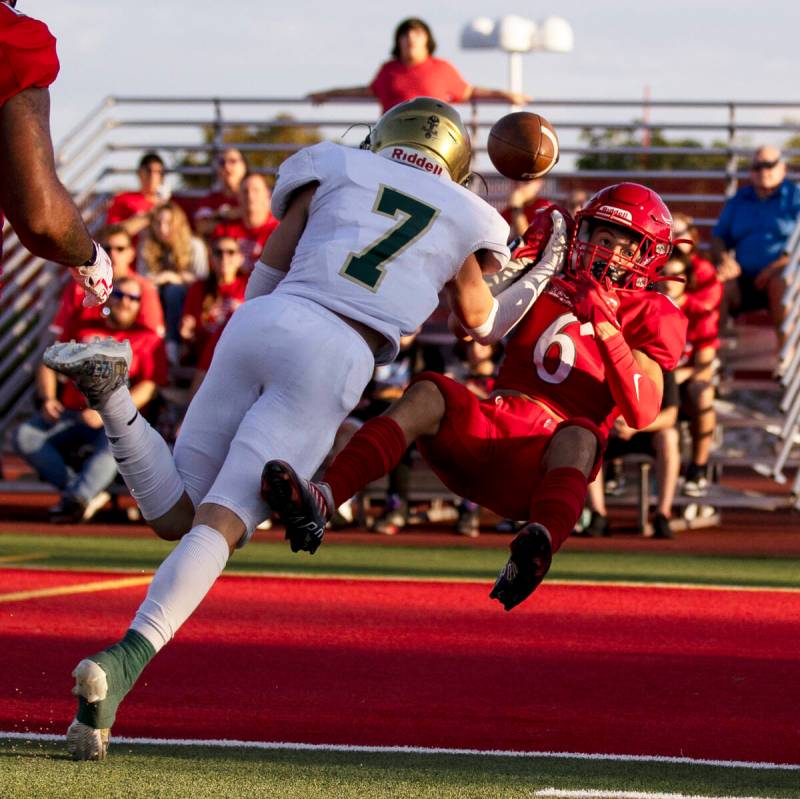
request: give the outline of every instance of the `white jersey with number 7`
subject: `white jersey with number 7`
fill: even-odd
[[[312,182],[318,183],[309,211],[308,222],[296,248],[288,274],[274,293],[303,297],[377,330],[388,342],[375,356],[378,363],[390,362],[398,352],[400,336],[415,331],[437,307],[439,291],[454,277],[469,254],[485,248],[493,253],[502,266],[508,259],[508,226],[496,210],[472,192],[450,180],[446,172],[427,171],[366,151],[325,142],[301,150],[281,164],[273,197],[272,212],[281,219],[293,191]]]

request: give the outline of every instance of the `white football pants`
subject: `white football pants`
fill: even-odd
[[[260,477],[266,460],[286,459],[302,477],[310,478],[328,453],[339,425],[358,402],[374,370],[374,357],[363,338],[332,312],[306,299],[279,294],[258,297],[244,303],[234,314],[217,345],[210,369],[188,410],[174,449],[175,463],[196,508],[204,502],[220,504],[235,513],[247,526],[246,540],[269,512],[260,495]]]

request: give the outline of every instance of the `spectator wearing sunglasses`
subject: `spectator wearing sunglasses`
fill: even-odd
[[[206,280],[195,282],[189,289],[183,311],[181,326],[181,337],[191,345],[194,355],[192,361],[196,363],[201,359],[207,345],[215,344],[219,333],[239,305],[244,301],[247,278],[242,272],[244,258],[238,241],[231,237],[222,237],[212,241],[211,254],[211,273]],[[206,358],[210,363],[210,352]]]
[[[151,221],[152,211],[167,199],[166,188],[164,184],[165,166],[163,159],[156,152],[146,152],[138,162],[137,175],[139,182],[139,191],[123,192],[115,195],[107,213],[106,224],[121,224],[131,236],[136,237]]]
[[[106,490],[116,477],[117,469],[99,414],[87,406],[85,399],[72,382],[60,382],[56,373],[42,364],[37,372],[36,384],[39,407],[36,413],[18,428],[14,437],[15,448],[37,472],[41,479],[56,486],[60,492],[59,502],[48,511],[52,523],[75,523],[88,520],[110,498]],[[132,352],[130,375],[131,394],[136,408],[144,412],[156,395],[158,387],[167,383],[167,367],[163,341],[159,335],[139,325],[141,293],[139,281],[130,275],[116,283],[107,304],[109,313],[82,328],[75,337],[79,341],[91,341],[96,337],[130,341]]]
[[[247,173],[248,167],[246,160],[240,150],[231,147],[224,150],[217,162],[217,183],[215,189],[200,200],[198,209],[193,218],[195,230],[203,237],[211,236],[217,224],[241,219],[241,209],[240,190],[242,181]]]
[[[786,313],[781,300],[785,284],[782,272],[788,261],[785,246],[800,216],[800,188],[786,178],[786,165],[780,150],[773,146],[762,146],[755,152],[751,165],[751,184],[743,187],[727,201],[712,232],[711,259],[725,284],[724,305],[730,315],[752,310],[768,309],[777,331],[780,345],[784,340],[779,328]]]
[[[136,251],[131,237],[122,225],[110,225],[103,229],[98,237],[104,250],[109,254],[112,265],[114,284],[125,278],[132,278],[139,284],[141,295],[141,303],[137,323],[150,330],[163,337],[165,332],[163,312],[157,290],[151,281],[132,270],[136,256]],[[108,307],[83,307],[84,287],[72,283],[67,285],[62,296],[61,303],[53,321],[50,326],[50,331],[65,340],[76,338],[81,328],[88,324],[93,324],[109,314]]]

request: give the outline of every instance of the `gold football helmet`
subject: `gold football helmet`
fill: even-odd
[[[429,97],[419,97],[398,105],[385,112],[372,129],[363,146],[376,153],[390,146],[406,146],[422,152],[446,168],[453,181],[460,184],[465,182],[470,173],[471,147],[468,132],[456,110],[445,102]]]

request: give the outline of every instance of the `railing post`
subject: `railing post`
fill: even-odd
[[[216,163],[220,156],[224,148],[224,122],[222,108],[222,100],[219,98],[213,98],[214,113],[213,132],[213,148],[211,154],[211,161],[212,165]],[[212,184],[214,173],[212,168]]]
[[[738,158],[734,151],[736,128],[736,108],[735,104],[732,100],[728,105],[728,145],[729,151],[726,166],[726,182],[725,193],[727,197],[732,197],[735,193],[738,187]]]
[[[474,100],[470,102],[471,108],[471,117],[468,126],[469,133],[473,148],[472,153],[472,162],[475,158],[475,152],[474,148],[478,133],[478,105]]]

